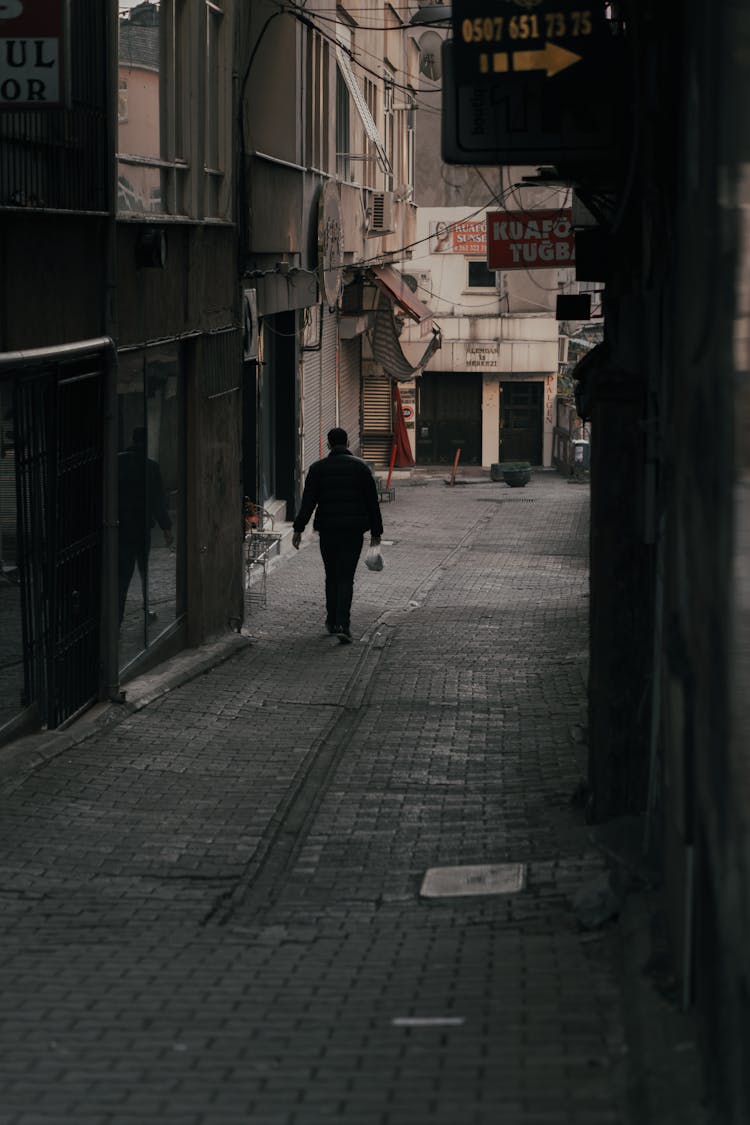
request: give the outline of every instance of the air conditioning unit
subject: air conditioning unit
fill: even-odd
[[[371,200],[371,213],[368,234],[373,235],[391,233],[395,233],[395,217],[394,196],[392,192],[373,192]]]

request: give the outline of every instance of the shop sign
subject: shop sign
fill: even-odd
[[[452,253],[485,258],[487,253],[486,238],[486,224],[484,219],[480,220],[469,220],[458,222],[434,221],[430,222],[430,249],[432,253]]]
[[[572,224],[572,211],[568,209],[552,210],[506,211],[487,213],[488,242],[487,264],[490,270],[569,268],[575,260],[575,239]]]
[[[599,2],[587,5],[579,0],[452,0],[453,37],[444,41],[442,48],[442,157],[446,163],[464,165],[564,165],[568,170],[606,159],[617,159],[632,110],[627,95],[625,36],[614,34],[617,28],[607,15],[614,6]]]
[[[460,370],[475,371],[489,370],[498,371],[500,348],[497,341],[467,341],[464,346],[456,349],[455,355],[456,369]]]
[[[454,40],[456,48],[456,65],[459,82],[491,81],[499,75],[539,73],[548,79],[580,63],[590,53],[597,50],[603,22],[602,5],[585,7],[579,0],[512,0],[499,9],[495,0],[455,0],[453,7]]]
[[[59,106],[64,103],[65,14],[67,0],[0,0],[0,109],[41,109]]]

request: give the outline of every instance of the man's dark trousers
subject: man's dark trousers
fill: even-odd
[[[363,545],[363,532],[347,530],[320,531],[320,548],[325,570],[325,583],[327,623],[330,628],[340,628],[349,633],[354,576]]]

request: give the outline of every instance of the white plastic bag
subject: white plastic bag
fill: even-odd
[[[382,571],[384,568],[384,562],[379,544],[375,546],[370,546],[366,554],[365,563],[368,569],[372,571]]]

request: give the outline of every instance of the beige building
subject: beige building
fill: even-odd
[[[363,342],[374,327],[374,308],[365,300],[371,266],[397,258],[415,237],[414,144],[418,49],[405,31],[403,5],[315,0],[302,11],[280,13],[278,5],[261,0],[244,11],[249,59],[242,77],[240,209],[246,226],[240,249],[242,284],[250,319],[258,312],[258,350],[248,354],[245,369],[245,492],[266,506],[282,501],[289,514],[297,502],[305,470],[325,451],[325,434],[335,424],[348,429],[354,451],[361,451],[362,369]]]

